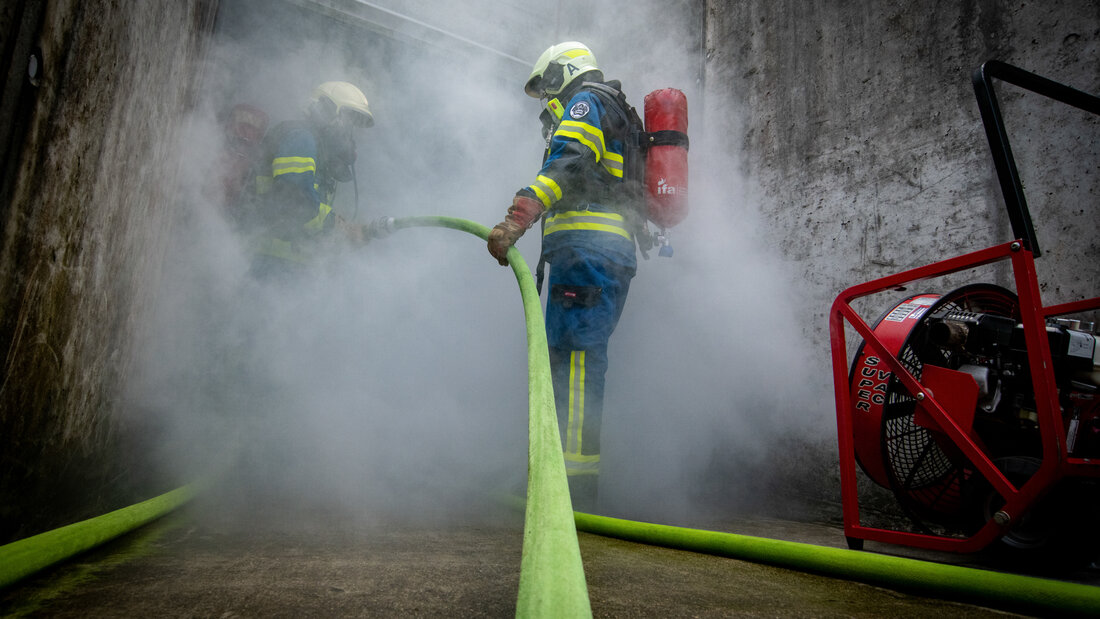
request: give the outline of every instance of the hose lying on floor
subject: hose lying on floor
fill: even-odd
[[[577,530],[641,543],[728,557],[866,583],[935,598],[949,599],[1021,612],[1040,614],[1100,616],[1100,587],[944,564],[867,552],[725,533],[638,522],[575,512]]]
[[[89,550],[136,529],[171,512],[190,501],[197,492],[197,484],[189,484],[154,498],[93,518],[39,534],[0,547],[0,590],[26,577],[50,566]]]

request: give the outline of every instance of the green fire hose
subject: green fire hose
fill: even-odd
[[[189,501],[197,493],[197,484],[189,484],[160,496],[93,518],[0,546],[0,590],[26,577],[50,566],[92,549],[166,515]]]
[[[520,288],[525,314],[528,358],[529,410],[528,492],[526,505],[522,555],[516,615],[520,617],[590,617],[591,612],[562,455],[549,364],[549,354],[540,300],[529,268],[515,247],[508,250],[507,256]],[[442,217],[412,217],[395,220],[395,228],[429,226],[453,228],[487,239],[489,231],[487,227],[467,220]]]
[[[1100,588],[1094,586],[943,564],[874,553],[726,533],[631,521],[577,512],[575,516],[578,530],[641,543],[733,558],[865,583],[937,598],[949,598],[965,602],[1042,615],[1056,614],[1061,615],[1100,616]]]
[[[571,511],[554,403],[546,339],[540,303],[531,272],[517,250],[511,248],[507,256],[519,284],[525,312],[528,349],[529,416],[528,486],[517,609],[518,617],[581,617],[592,616],[577,538],[577,530],[649,544],[740,559],[923,594],[1027,612],[1100,616],[1100,588],[1091,586],[807,544],[630,521]],[[0,547],[0,589],[33,573],[120,536],[185,504],[197,491],[194,483],[136,505]],[[465,231],[486,240],[489,228],[464,219],[431,216],[396,219],[393,228],[442,227]]]

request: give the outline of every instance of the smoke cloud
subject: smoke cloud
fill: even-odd
[[[382,216],[447,215],[493,225],[502,217],[514,191],[529,182],[540,164],[539,105],[521,91],[531,65],[543,48],[560,40],[582,40],[593,49],[608,79],[621,79],[629,99],[640,109],[645,93],[666,86],[684,90],[691,106],[691,215],[672,234],[675,257],[641,260],[622,321],[612,340],[604,418],[601,496],[607,511],[630,518],[680,521],[751,508],[760,483],[787,455],[780,446],[833,439],[831,394],[821,388],[829,369],[805,367],[796,279],[758,239],[760,226],[749,187],[739,176],[737,111],[707,99],[701,76],[701,23],[658,5],[602,3],[588,9],[586,26],[570,30],[561,14],[553,41],[510,30],[491,41],[497,54],[459,43],[435,46],[297,9],[243,1],[227,3],[207,73],[207,90],[181,146],[180,216],[144,354],[144,372],[132,384],[131,398],[163,422],[164,457],[185,476],[227,469],[258,496],[341,507],[365,517],[449,519],[483,513],[497,492],[522,492],[527,462],[527,373],[522,305],[513,275],[489,257],[481,240],[456,230],[406,229],[357,250],[335,250],[322,269],[290,286],[250,279],[244,241],[209,195],[214,154],[222,148],[218,118],[232,103],[258,104],[275,122],[297,117],[314,86],[326,80],[350,80],[366,93],[377,123],[358,139],[358,201],[350,183],[340,186],[336,212],[363,222]],[[517,244],[530,266],[537,262],[540,239],[530,233]],[[430,24],[443,30],[448,17],[435,14]]]

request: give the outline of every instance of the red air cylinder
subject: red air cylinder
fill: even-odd
[[[662,228],[670,228],[683,220],[688,214],[688,167],[687,158],[688,148],[687,127],[688,123],[686,95],[678,89],[667,88],[651,92],[644,98],[644,122],[649,143],[645,174],[648,218]]]

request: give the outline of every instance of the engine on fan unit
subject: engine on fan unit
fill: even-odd
[[[993,456],[1041,456],[1041,449],[1035,403],[1023,327],[1013,318],[991,314],[965,312],[955,308],[928,317],[927,343],[944,353],[944,366],[972,375],[979,387],[979,398],[974,417],[974,428]],[[1092,324],[1075,320],[1056,319],[1048,321],[1046,329],[1066,434],[1067,451],[1072,457],[1100,457],[1100,352]]]

